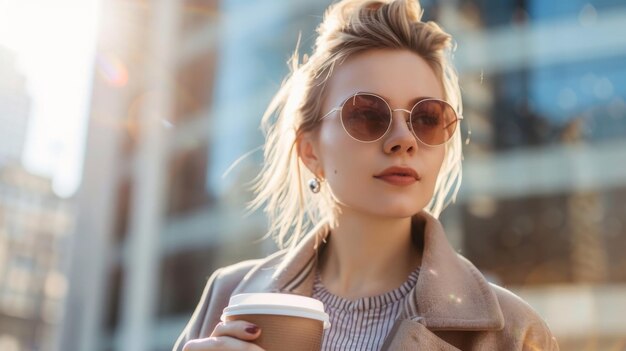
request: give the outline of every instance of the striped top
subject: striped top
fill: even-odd
[[[322,351],[367,350],[380,350],[396,319],[400,315],[404,299],[415,286],[419,273],[419,267],[409,275],[407,280],[399,287],[381,295],[350,300],[334,295],[325,289],[322,283],[318,272],[315,273],[315,278],[312,297],[322,301],[330,319],[331,327],[324,331]]]

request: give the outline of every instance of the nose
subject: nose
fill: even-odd
[[[417,151],[417,141],[409,126],[410,111],[402,109],[397,109],[393,110],[394,115],[392,118],[392,123],[391,128],[384,140],[383,144],[384,152],[388,154],[400,153],[401,154],[406,152],[411,155]]]

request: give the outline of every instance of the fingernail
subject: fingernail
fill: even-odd
[[[252,334],[256,334],[258,332],[259,328],[258,326],[254,325],[249,325],[245,330],[247,333]]]

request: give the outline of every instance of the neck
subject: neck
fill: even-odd
[[[354,299],[362,297],[379,295],[399,287],[407,278],[410,273],[421,265],[421,249],[414,246],[411,236],[411,218],[400,218],[376,217],[349,210],[343,210],[339,216],[336,227],[332,229],[328,243],[320,255],[319,269],[322,281],[327,289],[335,295]]]

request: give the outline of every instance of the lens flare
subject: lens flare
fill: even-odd
[[[110,85],[116,87],[123,87],[127,85],[129,77],[128,74],[128,69],[121,59],[113,54],[109,53],[107,53],[96,56],[96,67],[97,71],[104,80],[106,82]]]

